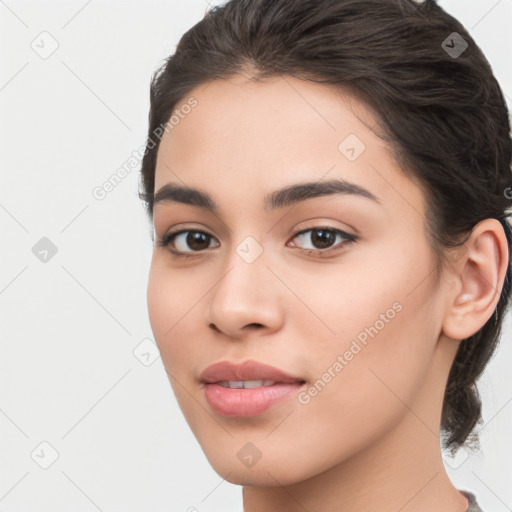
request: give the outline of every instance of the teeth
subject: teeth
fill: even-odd
[[[249,380],[247,381],[222,381],[217,384],[221,385],[221,386],[233,389],[252,388],[260,387],[265,386],[270,386],[275,384],[275,382],[270,380]]]

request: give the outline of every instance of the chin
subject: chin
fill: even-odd
[[[296,484],[308,478],[308,476],[295,473],[291,473],[290,466],[284,469],[276,467],[272,465],[262,465],[261,467],[245,468],[235,468],[226,466],[222,466],[222,472],[215,467],[212,467],[217,473],[221,477],[232,484],[246,486],[260,486],[264,487],[285,486]]]
[[[315,467],[315,462],[304,457],[283,454],[277,455],[275,451],[269,448],[265,450],[269,455],[262,454],[260,459],[251,465],[243,463],[238,456],[241,449],[233,449],[231,457],[227,456],[231,449],[220,449],[214,453],[210,449],[204,452],[211,466],[220,477],[233,484],[239,485],[264,486],[292,485],[308,479],[328,468],[324,467]]]

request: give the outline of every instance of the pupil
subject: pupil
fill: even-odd
[[[318,248],[324,248],[330,246],[330,242],[332,243],[334,234],[329,231],[323,230],[316,230],[312,233],[316,233],[321,235],[314,236],[312,235],[315,240],[313,242],[316,246],[315,242],[319,242],[320,247]]]

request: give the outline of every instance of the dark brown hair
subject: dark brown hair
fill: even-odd
[[[432,0],[420,3],[409,0],[232,0],[208,11],[203,19],[183,35],[175,51],[153,75],[151,85],[148,142],[142,164],[140,197],[145,201],[148,214],[152,218],[156,159],[159,145],[149,142],[155,130],[169,121],[174,109],[194,88],[211,80],[251,69],[251,80],[283,74],[351,90],[377,113],[379,125],[402,169],[421,185],[427,198],[427,228],[436,257],[442,263],[444,250],[462,244],[477,222],[487,218],[497,218],[504,228],[510,249],[512,238],[508,218],[512,202],[511,155],[512,144],[507,106],[488,61],[463,26]],[[499,302],[493,315],[477,333],[461,342],[449,375],[443,406],[441,427],[444,446],[455,452],[459,445],[478,445],[478,435],[473,431],[481,418],[481,403],[476,383],[496,349],[510,294],[510,259]]]

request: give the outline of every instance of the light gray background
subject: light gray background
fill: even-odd
[[[151,253],[148,223],[137,195],[139,165],[101,201],[92,194],[144,144],[147,126],[149,78],[152,72],[173,50],[181,35],[202,17],[208,5],[205,0],[157,1],[69,1],[65,2],[0,0],[1,67],[0,72],[0,127],[1,131],[0,244],[0,512],[187,511],[242,512],[241,489],[224,481],[210,467],[177,406],[161,362],[153,347],[146,303],[146,283]],[[481,434],[483,454],[447,461],[448,471],[457,487],[474,491],[485,512],[512,511],[511,463],[512,391],[510,375],[512,326],[509,317],[500,350],[480,382],[486,425]],[[461,20],[487,55],[511,105],[512,92],[511,53],[512,0],[441,0],[441,5]],[[43,237],[49,238],[59,251],[45,263],[39,260],[31,249]],[[44,59],[39,54],[52,50],[52,44],[59,46],[52,55]],[[41,442],[49,443],[59,455],[52,465],[53,449]]]

